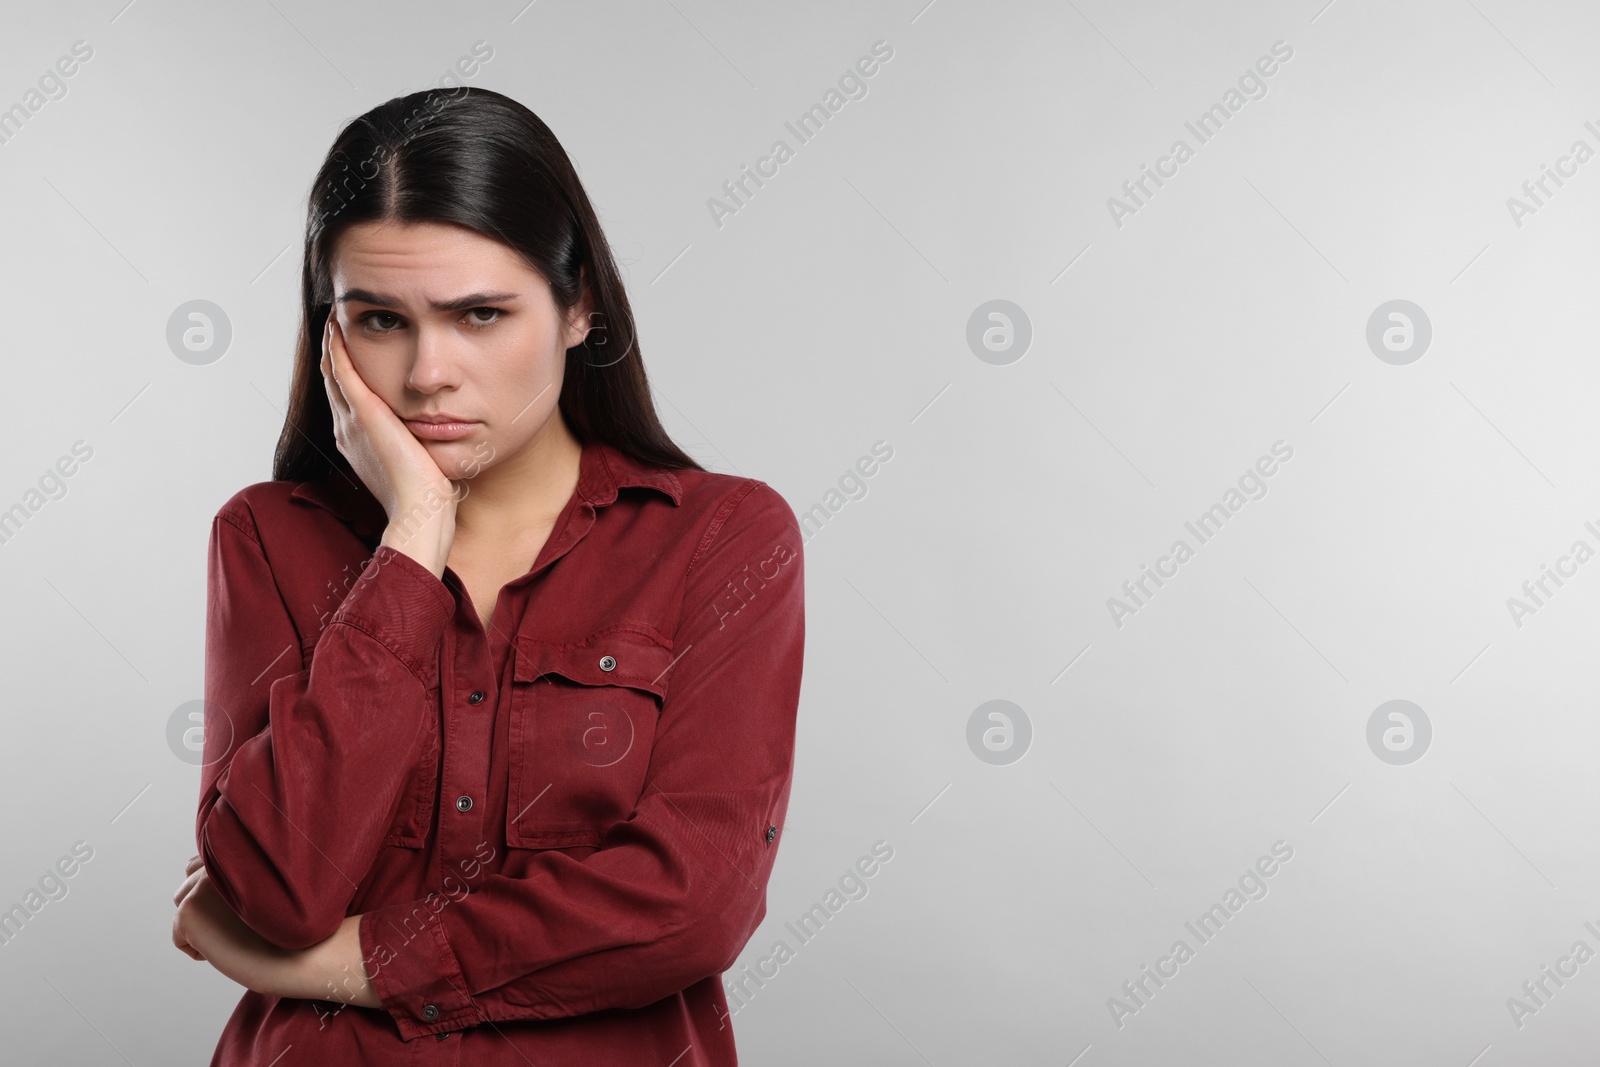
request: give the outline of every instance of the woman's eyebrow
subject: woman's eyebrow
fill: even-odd
[[[513,301],[519,298],[519,294],[508,292],[477,292],[442,302],[429,302],[434,311],[453,311],[464,310],[490,303]],[[358,288],[350,288],[337,298],[340,303],[360,302],[386,308],[399,308],[403,304],[393,297]]]

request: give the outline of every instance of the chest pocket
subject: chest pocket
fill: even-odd
[[[643,790],[673,654],[671,648],[651,635],[636,630],[614,629],[595,633],[578,644],[559,644],[519,638],[515,654],[514,682],[510,697],[507,844],[511,847],[535,848],[597,846],[608,827],[630,817]]]

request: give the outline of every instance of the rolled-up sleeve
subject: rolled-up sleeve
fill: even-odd
[[[460,899],[399,903],[362,914],[359,939],[375,991],[406,1039],[485,1021],[558,1018],[613,1008],[644,1007],[730,967],[766,913],[766,889],[789,799],[804,642],[804,580],[800,531],[788,503],[764,482],[744,482],[716,512],[684,579],[684,608],[674,646],[678,654],[665,694],[642,796],[630,817],[609,827],[596,851],[581,857],[554,849],[534,856],[524,876],[491,875]],[[428,931],[397,946],[392,930]]]
[[[306,948],[334,934],[378,854],[416,759],[429,703],[437,700],[439,648],[455,602],[440,580],[415,561],[390,547],[380,545],[320,635],[306,668],[299,636],[248,510],[223,508],[212,524],[208,554],[202,786],[196,825],[197,849],[218,892],[246,923],[269,941],[288,949]]]

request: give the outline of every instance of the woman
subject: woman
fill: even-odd
[[[766,914],[765,891],[789,797],[804,636],[801,537],[791,508],[763,481],[706,472],[669,440],[654,412],[627,298],[594,212],[562,147],[535,114],[496,92],[464,87],[392,99],[342,130],[313,186],[302,270],[303,317],[291,394],[271,480],[241,489],[216,513],[209,544],[205,746],[195,857],[175,898],[174,944],[247,987],[212,1058],[212,1065],[353,1063],[720,1065],[737,1063],[721,976]]]

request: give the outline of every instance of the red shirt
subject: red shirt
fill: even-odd
[[[723,1067],[738,1062],[720,974],[731,966],[766,913],[765,892],[789,798],[804,638],[802,538],[791,507],[766,482],[727,475],[641,466],[605,444],[583,447],[578,484],[530,570],[504,587],[487,633],[454,571],[440,578],[380,540],[387,517],[359,481],[255,483],[234,495],[215,515],[209,542],[203,762],[197,848],[220,895],[267,941],[296,950],[331,937],[345,916],[359,913],[361,952],[383,1009],[245,992],[223,1032],[211,1065],[417,1064]]]

